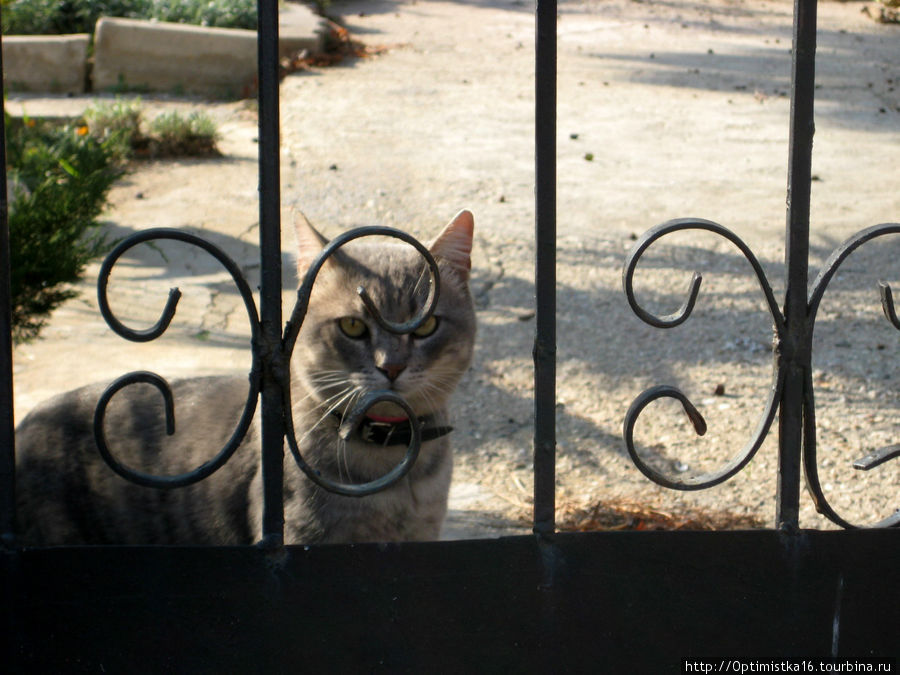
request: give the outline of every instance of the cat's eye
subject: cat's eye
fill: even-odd
[[[368,331],[366,324],[362,321],[353,317],[343,317],[338,321],[341,331],[348,337],[358,339],[364,337]]]
[[[432,335],[437,329],[439,321],[433,314],[417,329],[413,333],[414,336],[422,338]]]

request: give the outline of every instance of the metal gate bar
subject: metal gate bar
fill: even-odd
[[[11,291],[7,174],[5,110],[4,119],[0,125],[0,207],[0,538],[5,546],[10,546],[14,543],[15,521],[15,439],[14,435]],[[0,51],[0,92],[4,92],[2,49]]]
[[[536,15],[535,78],[535,151],[536,191],[535,253],[536,333],[533,352],[534,364],[534,530],[536,534],[549,535],[555,531],[556,387],[556,114],[557,0],[537,0]]]
[[[814,97],[817,0],[795,0],[792,60],[792,79],[787,202],[788,206],[785,259],[787,276],[784,311],[786,332],[779,348],[786,370],[780,403],[779,422],[779,466],[777,488],[776,527],[796,530],[799,526],[799,502],[803,440],[804,392],[806,377],[811,367],[811,336],[809,332],[807,307],[812,143],[814,131]]]
[[[260,297],[260,344],[251,346],[261,355],[262,371],[261,375],[262,469],[264,499],[262,532],[262,544],[278,546],[283,543],[284,522],[283,499],[283,465],[285,426],[282,411],[283,394],[281,385],[284,363],[282,356],[282,279],[280,217],[280,164],[278,28],[278,0],[258,0],[259,137],[259,197],[261,274]]]

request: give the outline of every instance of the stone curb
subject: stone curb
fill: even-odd
[[[53,36],[4,36],[2,40],[2,54],[4,73],[4,84],[10,91],[30,91],[69,94],[76,94],[85,91],[87,68],[87,56],[90,37],[89,33]]]
[[[196,93],[223,98],[234,98],[246,96],[253,91],[256,72],[257,33],[247,30],[204,28],[185,25],[116,18],[100,18],[96,27],[94,66],[92,76],[94,89],[98,91],[113,89]]]
[[[89,84],[87,80],[87,56],[90,36],[86,34],[59,36],[3,36],[4,83],[9,90],[73,94],[82,93],[91,85],[94,91],[116,89],[198,94],[220,98],[245,97],[254,94],[257,71],[257,32],[250,30],[213,28],[174,23],[104,17],[98,21],[95,32],[94,65]],[[305,6],[294,3],[285,5],[279,13],[279,54],[282,58],[304,50],[314,53],[323,51],[328,22]]]

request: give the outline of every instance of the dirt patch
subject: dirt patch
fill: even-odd
[[[557,509],[558,529],[562,531],[667,530],[714,530],[757,529],[765,526],[761,518],[747,515],[740,516],[727,512],[699,509],[675,511],[669,512],[641,502],[598,502],[586,505],[564,504]]]

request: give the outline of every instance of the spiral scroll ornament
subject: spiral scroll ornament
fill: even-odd
[[[385,329],[396,334],[409,333],[418,329],[432,314],[439,298],[440,282],[437,263],[424,245],[410,235],[396,229],[384,227],[362,227],[347,232],[327,244],[310,267],[298,291],[298,298],[278,349],[263,350],[260,339],[261,325],[253,294],[238,265],[218,247],[195,235],[174,229],[156,228],[140,232],[125,239],[112,250],[102,264],[98,280],[98,300],[101,313],[112,330],[125,339],[137,342],[152,341],[165,333],[175,315],[181,294],[177,287],[171,290],[159,320],[149,329],[138,330],[127,326],[115,316],[108,299],[109,279],[115,265],[126,252],[139,244],[163,240],[177,241],[201,248],[215,258],[230,274],[244,302],[251,328],[252,363],[246,403],[236,428],[224,447],[210,460],[186,473],[166,476],[154,475],[135,470],[117,459],[108,442],[104,425],[107,409],[114,396],[127,386],[140,383],[154,386],[163,398],[167,434],[175,433],[175,403],[171,387],[163,377],[149,371],[134,371],[115,380],[104,392],[96,406],[93,425],[95,441],[101,456],[111,469],[124,478],[143,487],[173,488],[191,485],[211,475],[228,461],[245,437],[255,414],[264,368],[275,374],[282,389],[283,416],[288,444],[299,468],[316,484],[329,491],[350,496],[362,496],[383,490],[398,481],[410,470],[418,455],[422,440],[420,422],[406,401],[393,391],[376,391],[364,396],[344,416],[336,441],[345,440],[364,419],[368,410],[377,404],[388,402],[402,409],[408,416],[410,423],[410,440],[405,455],[398,465],[378,479],[362,484],[340,483],[325,477],[303,459],[296,439],[291,409],[290,358],[308,308],[312,287],[320,270],[329,257],[350,241],[367,236],[385,236],[400,239],[415,248],[424,258],[430,273],[429,292],[420,315],[404,323],[394,323],[385,319],[363,286],[358,289],[358,294],[376,322]]]
[[[804,430],[804,469],[807,488],[812,496],[817,510],[833,522],[845,528],[859,527],[841,516],[826,498],[818,477],[814,395],[811,373],[807,372],[806,382],[806,422]],[[827,287],[844,261],[858,248],[880,237],[900,233],[900,223],[883,223],[860,231],[848,239],[831,254],[814,282],[809,302],[809,315],[812,327]],[[887,462],[900,456],[900,444],[894,444],[873,450],[853,463],[853,469],[864,471],[873,470]],[[894,304],[891,286],[881,280],[877,286],[880,296],[882,308],[886,320],[900,331],[900,325]],[[900,509],[891,515],[872,525],[874,527],[900,527]]]
[[[623,270],[623,286],[627,301],[636,315],[647,324],[661,328],[672,328],[688,320],[697,301],[702,280],[701,272],[694,272],[685,301],[674,314],[659,317],[646,310],[636,299],[633,286],[634,275],[641,257],[650,246],[668,234],[686,230],[708,231],[726,239],[737,247],[753,268],[772,319],[775,336],[775,354],[773,383],[757,427],[746,445],[716,471],[684,479],[663,474],[645,462],[638,453],[634,441],[634,429],[641,414],[650,403],[665,396],[679,401],[699,436],[706,432],[706,422],[688,397],[675,386],[659,385],[645,390],[634,401],[625,416],[623,437],[630,457],[640,471],[654,482],[668,488],[687,491],[705,489],[724,482],[742,470],[752,459],[767,436],[782,400],[787,368],[799,366],[805,372],[802,457],[807,486],[818,510],[833,522],[845,528],[857,527],[839,515],[826,499],[819,482],[816,460],[815,410],[811,370],[812,331],[817,311],[827,286],[844,260],[856,249],[877,237],[900,233],[900,225],[892,223],[878,225],[859,232],[844,243],[833,253],[814,282],[808,302],[808,329],[804,335],[791,335],[760,264],[748,246],[730,230],[713,222],[700,219],[675,219],[651,228],[635,244],[626,259]],[[900,445],[892,445],[876,450],[853,464],[857,470],[870,470],[900,455]],[[878,282],[884,316],[896,328],[900,328],[890,285]],[[900,511],[874,525],[874,527],[900,526]]]
[[[95,441],[102,457],[116,473],[132,482],[146,487],[165,488],[183,487],[204,479],[223,466],[237,449],[251,425],[256,408],[260,386],[260,366],[256,349],[253,349],[253,359],[249,380],[247,399],[236,429],[223,448],[210,460],[189,472],[172,476],[157,476],[137,471],[116,460],[107,440],[104,425],[107,407],[115,394],[127,386],[138,383],[151,384],[159,390],[165,403],[167,434],[175,433],[175,405],[171,388],[165,379],[156,374],[145,371],[136,371],[120,377],[107,388],[96,407],[93,425]],[[259,333],[259,319],[253,295],[237,264],[218,247],[195,235],[175,229],[155,228],[137,233],[123,240],[110,252],[102,264],[98,279],[98,300],[101,313],[112,330],[125,339],[138,342],[147,342],[162,336],[174,318],[181,293],[176,287],[171,290],[161,316],[154,326],[146,330],[136,330],[124,325],[115,315],[110,306],[107,294],[110,276],[115,265],[124,253],[141,243],[164,240],[179,241],[205,250],[224,266],[238,288],[246,309],[251,328],[252,344],[257,345]]]
[[[428,320],[436,307],[440,291],[439,267],[428,249],[411,235],[390,227],[361,227],[345,233],[328,243],[310,266],[298,291],[298,297],[283,336],[283,362],[285,367],[281,369],[284,419],[288,444],[296,463],[309,479],[326,490],[347,496],[363,496],[384,490],[398,481],[410,470],[418,455],[421,444],[421,432],[419,420],[406,401],[393,391],[375,391],[364,396],[345,415],[339,431],[340,437],[345,440],[364,419],[367,411],[378,403],[389,402],[399,407],[406,413],[411,425],[411,436],[406,453],[401,462],[385,475],[367,483],[354,484],[335,481],[319,473],[303,458],[296,437],[292,413],[290,378],[290,360],[304,318],[307,312],[313,285],[324,263],[343,246],[353,240],[364,236],[386,236],[396,238],[413,246],[426,262],[430,275],[429,291],[420,315],[404,323],[394,323],[385,319],[363,286],[359,286],[357,293],[376,322],[384,329],[396,334],[412,333]]]

